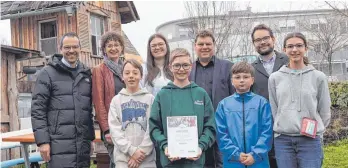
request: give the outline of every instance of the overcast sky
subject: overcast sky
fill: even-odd
[[[137,50],[143,58],[144,61],[145,59],[147,51],[146,47],[148,38],[155,32],[155,28],[161,24],[170,21],[177,19],[183,18],[186,16],[185,12],[184,1],[134,1],[135,6],[140,17],[139,21],[126,24],[122,25],[122,28],[129,38]],[[238,1],[237,5],[239,9],[245,9],[249,2],[253,12],[279,11],[290,10],[305,10],[319,8],[329,8],[325,6],[323,1],[319,2],[309,1],[286,1],[282,2],[278,1],[254,1],[250,2],[246,1]],[[0,27],[1,28],[0,35],[0,40],[6,39],[10,45],[11,38],[10,25],[9,20],[0,20]]]

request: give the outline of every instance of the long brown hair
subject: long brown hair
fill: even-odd
[[[293,32],[295,33],[291,33],[287,34],[287,35],[284,39],[283,46],[285,49],[287,40],[291,39],[289,38],[294,38],[294,37],[302,39],[306,48],[308,47],[308,45],[307,41],[305,37],[302,33],[298,32]],[[308,57],[304,56],[303,59],[304,64],[306,65],[310,64],[309,63]]]
[[[148,50],[147,55],[147,60],[146,64],[147,72],[145,79],[145,83],[148,83],[151,87],[155,86],[153,85],[153,81],[156,77],[160,71],[160,69],[155,65],[154,56],[152,55],[150,43],[155,38],[161,38],[165,43],[167,50],[165,57],[164,65],[163,69],[165,77],[170,80],[173,80],[173,76],[169,68],[169,64],[170,50],[168,42],[164,36],[160,34],[156,33],[151,36],[150,37],[148,41],[147,50]]]

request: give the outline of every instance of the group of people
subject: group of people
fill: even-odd
[[[124,52],[125,44],[121,35],[114,32],[107,32],[101,37],[100,44],[104,59],[102,63],[91,70],[79,61],[80,45],[78,36],[74,33],[67,33],[61,38],[60,47],[61,54],[54,54],[49,64],[41,70],[38,76],[32,98],[32,122],[35,139],[42,157],[51,168],[68,167],[89,167],[91,144],[95,137],[94,133],[92,109],[94,104],[96,118],[100,126],[101,136],[110,157],[110,168],[129,168],[180,167],[215,168],[219,167],[292,168],[320,168],[323,160],[322,140],[323,134],[330,121],[330,97],[326,76],[309,64],[305,55],[308,48],[307,40],[302,33],[289,33],[284,40],[283,52],[274,51],[275,38],[271,29],[263,24],[254,27],[251,38],[259,57],[254,63],[240,62],[233,65],[230,61],[220,59],[215,53],[215,39],[211,31],[203,30],[197,33],[194,46],[198,60],[192,60],[189,52],[183,48],[170,49],[167,39],[162,34],[153,34],[147,42],[148,50],[146,63],[142,65],[133,59],[123,61],[119,58]],[[168,137],[167,118],[173,116],[197,116],[198,151],[197,156],[183,158],[170,155],[168,151]]]

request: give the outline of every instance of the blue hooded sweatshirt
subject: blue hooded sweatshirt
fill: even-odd
[[[219,104],[216,113],[217,137],[219,148],[223,155],[223,167],[226,168],[269,168],[268,153],[272,145],[272,116],[270,106],[267,100],[263,97],[251,92],[240,94],[236,93],[224,99]],[[245,166],[239,161],[240,155],[243,152],[247,154],[250,153],[256,162],[250,166]]]

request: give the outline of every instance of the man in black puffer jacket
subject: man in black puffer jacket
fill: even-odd
[[[38,76],[32,98],[32,104],[31,113],[33,130],[36,143],[39,147],[40,153],[44,161],[48,162],[48,167],[53,168],[89,168],[90,164],[90,158],[91,142],[95,139],[94,131],[92,110],[91,87],[91,70],[78,61],[80,50],[80,43],[76,33],[67,33],[61,38],[60,49],[63,55],[59,54],[53,55],[51,60],[48,65],[41,70]]]

